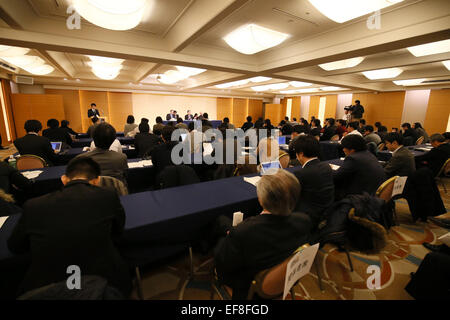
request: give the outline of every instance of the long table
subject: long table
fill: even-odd
[[[72,148],[79,148],[88,147],[90,146],[93,139],[88,137],[84,137],[86,138],[81,138],[77,140],[72,142]],[[123,146],[124,145],[130,145],[134,144],[134,138],[130,137],[117,137],[117,138]]]
[[[212,124],[213,128],[217,129],[220,125],[223,122],[220,120],[210,120],[208,121]],[[189,125],[189,123],[193,122],[193,120],[184,120],[183,123],[187,125]],[[174,122],[176,125],[176,121],[163,121],[163,124],[166,125],[170,122]]]
[[[412,152],[415,157],[418,156],[422,155],[428,152],[428,150],[421,150],[421,148],[425,148],[430,149],[432,145],[425,144],[421,144],[423,145],[417,145],[405,147],[411,152]],[[384,150],[379,152],[378,152],[377,156],[379,160],[384,161],[389,161],[392,157],[392,152],[390,151]]]
[[[86,133],[78,133],[77,136],[77,138],[81,139],[82,138],[90,138],[90,136]],[[124,137],[124,132],[116,132],[116,137]]]

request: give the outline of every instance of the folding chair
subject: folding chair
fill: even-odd
[[[38,156],[34,155],[30,155],[26,154],[28,155],[22,155],[17,158],[17,163],[16,161],[17,169],[20,170],[30,170],[43,168],[48,166],[45,160],[42,158]]]
[[[395,204],[394,200],[392,196],[394,186],[396,179],[400,177],[398,176],[394,176],[383,182],[377,190],[375,194],[375,196],[387,202],[392,201],[394,205],[393,209],[394,215],[395,225],[398,225],[398,222],[395,208]],[[398,198],[400,197],[395,197]]]
[[[332,136],[330,140],[333,141],[339,141],[340,139],[338,134],[336,134]]]
[[[444,189],[445,193],[447,193],[446,185],[445,184],[442,178],[442,176],[447,177],[450,175],[450,158],[448,158],[445,162],[436,176],[436,179],[441,182],[442,185]]]
[[[290,160],[289,154],[285,152],[280,152],[280,154],[278,158],[279,162],[280,162],[281,166],[283,169],[288,168]]]
[[[423,144],[424,138],[424,136],[422,136],[418,138],[415,143],[416,145],[420,145]]]
[[[383,151],[385,147],[385,144],[384,143],[380,143],[377,148],[378,150],[378,152]]]

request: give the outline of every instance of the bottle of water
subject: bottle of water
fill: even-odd
[[[10,155],[8,162],[10,166],[11,166],[16,169],[17,167],[16,162],[17,164],[17,162],[14,156],[12,155]]]

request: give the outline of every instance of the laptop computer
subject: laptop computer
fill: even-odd
[[[54,151],[56,151],[60,152],[62,147],[62,142],[51,142],[52,147]]]
[[[281,169],[282,167],[279,161],[277,159],[276,161],[261,163],[261,173],[265,174],[272,170],[274,170]]]
[[[278,144],[281,145],[285,145],[286,143],[286,136],[279,136],[278,139]]]

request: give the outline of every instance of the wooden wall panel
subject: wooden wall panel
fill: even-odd
[[[320,96],[311,96],[310,99],[309,112],[308,116],[308,120],[309,122],[311,118],[313,115],[316,119],[318,118],[319,110]]]
[[[107,92],[95,91],[90,91],[80,90],[80,108],[82,123],[82,131],[86,132],[89,127],[92,123],[90,119],[88,118],[87,113],[91,103],[95,103],[96,104],[101,116],[107,117],[107,120],[109,123],[110,119],[108,101],[108,97]]]
[[[3,112],[0,108],[0,132],[2,139],[2,145],[6,146],[16,139],[16,133],[13,114],[12,111],[12,100],[10,82],[7,80],[3,79],[1,80],[2,88],[2,92],[0,92],[3,96],[5,106],[6,120],[4,117]],[[10,138],[8,141],[7,128],[5,122],[8,124],[9,130]]]
[[[263,109],[262,100],[249,99],[248,106],[248,116],[249,114],[252,118],[254,123],[259,117],[263,117]]]
[[[71,90],[49,89],[45,89],[46,94],[58,94],[62,96],[64,105],[64,110],[66,118],[70,123],[70,127],[77,132],[84,132],[82,125],[82,119],[80,100],[80,94],[79,90]]]
[[[65,118],[63,103],[63,99],[61,95],[55,95],[25,94],[12,94],[14,121],[16,130],[18,137],[25,135],[24,125],[25,121],[32,119],[39,120],[42,124],[43,128],[46,128],[47,119],[54,118],[60,120]]]
[[[424,127],[429,135],[436,133],[441,133],[445,132],[447,128],[447,124],[449,120],[450,106],[450,89],[442,89],[440,90],[431,90],[428,105]]]
[[[282,118],[282,113],[283,105],[281,104],[266,104],[264,119],[270,119],[273,126],[277,126],[282,119],[284,119],[284,115]]]
[[[231,123],[233,123],[236,127],[240,127],[246,120],[246,118],[248,114],[248,103],[249,105],[248,99],[245,99],[233,98],[233,103],[232,118],[230,118]]]
[[[224,117],[228,117],[232,120],[233,114],[233,103],[232,98],[219,98],[221,97],[217,98],[217,120],[223,120]]]
[[[325,110],[324,119],[331,118],[336,118],[337,97],[337,96],[338,95],[327,95],[326,97],[326,101]]]
[[[301,97],[293,97],[292,100],[291,115],[291,120],[293,120],[292,118],[296,118],[298,122],[299,121],[301,117]]]
[[[116,131],[123,131],[128,115],[133,115],[133,109],[132,94],[130,93],[108,92],[109,109],[109,113],[110,117],[107,121],[115,127]],[[140,123],[140,119],[135,118],[136,125]]]

